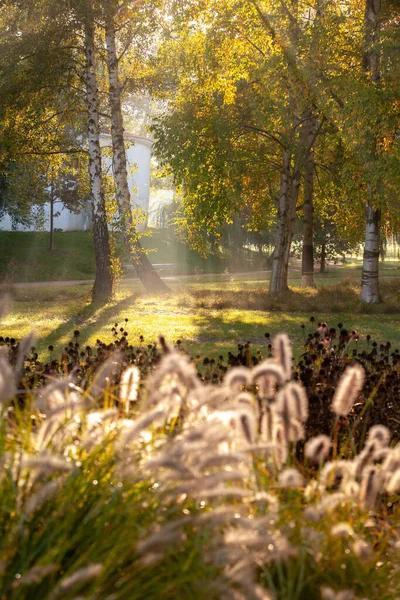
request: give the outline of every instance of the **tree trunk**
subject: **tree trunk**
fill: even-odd
[[[311,148],[306,159],[305,165],[304,184],[303,215],[303,238],[302,261],[302,277],[301,281],[302,287],[315,287],[314,274],[314,260],[313,231],[313,222],[314,208],[313,204],[314,180],[314,172],[315,166],[313,149]]]
[[[283,154],[279,200],[277,228],[272,266],[272,270],[269,291],[270,295],[288,291],[288,269],[290,254],[290,250],[293,237],[296,214],[296,208],[299,190],[301,173],[300,161],[295,161],[295,165],[292,170],[291,163],[291,153],[289,149],[285,148]]]
[[[277,228],[275,242],[275,247],[273,255],[272,268],[269,292],[271,294],[276,294],[288,290],[288,264],[286,260],[287,252],[287,248],[291,244],[290,236],[289,213],[291,184],[290,155],[289,149],[284,149],[281,176],[278,211]]]
[[[50,252],[54,252],[54,195],[53,188],[51,188],[50,193],[50,246],[49,248]]]
[[[326,271],[326,244],[324,241],[321,246],[321,250],[320,269],[320,273],[325,273]]]
[[[113,156],[113,171],[116,187],[116,198],[119,210],[122,233],[124,241],[138,276],[146,290],[161,292],[169,290],[153,267],[143,249],[133,220],[128,182],[126,154],[124,143],[124,131],[121,104],[121,93],[118,69],[118,59],[116,49],[115,28],[112,10],[109,10],[106,20],[106,33],[107,61],[109,84],[109,92],[111,112],[111,125]]]
[[[381,210],[373,208],[376,190],[369,186],[369,197],[366,207],[366,226],[361,287],[361,299],[368,303],[376,303],[381,301],[379,289],[379,256]],[[380,68],[379,53],[375,46],[379,35],[379,15],[381,7],[381,0],[366,0],[365,19],[365,37],[364,68],[366,73],[374,82],[378,82],[380,78]],[[369,158],[368,162],[373,161],[376,156],[376,136],[372,133],[366,137],[368,138],[366,153]]]
[[[369,202],[366,207],[366,233],[363,259],[362,282],[362,292],[361,297],[364,302],[371,303],[376,303],[381,301],[379,290],[379,264],[380,242],[380,218],[381,214],[379,210],[374,210]]]
[[[94,30],[92,24],[87,24],[85,35],[86,73],[86,83],[88,118],[88,141],[89,169],[93,223],[93,231],[96,273],[93,291],[93,300],[107,301],[112,297],[114,284],[114,280],[111,267],[109,235],[106,214],[104,193],[102,181],[99,118],[99,106],[94,43]]]

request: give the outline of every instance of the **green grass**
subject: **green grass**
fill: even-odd
[[[20,282],[78,280],[92,279],[95,275],[95,269],[92,233],[75,231],[55,233],[55,252],[49,252],[49,232],[5,232],[1,231],[0,236],[0,280],[8,282]],[[179,273],[214,272],[222,272],[228,264],[219,256],[214,256],[206,260],[196,252],[187,248],[185,244],[176,241],[171,234],[151,229],[150,235],[145,235],[142,239],[142,243],[148,252],[151,262],[161,264],[170,263],[179,265],[172,270]],[[121,257],[122,265],[130,265],[130,260],[117,243],[117,251]],[[132,276],[132,269],[126,268],[126,276]],[[171,269],[165,272],[171,273]]]
[[[382,292],[386,302],[376,306],[364,306],[359,299],[359,288],[351,282],[323,281],[318,289],[303,289],[295,287],[282,297],[270,298],[267,294],[267,283],[259,277],[226,277],[216,280],[170,280],[171,294],[163,296],[147,295],[140,290],[140,283],[133,281],[123,282],[114,300],[105,306],[90,303],[90,284],[61,288],[16,288],[10,314],[2,321],[1,334],[20,337],[35,329],[39,336],[38,349],[45,353],[49,343],[59,348],[71,339],[74,330],[79,329],[81,343],[94,344],[99,337],[105,341],[112,341],[111,329],[115,323],[128,319],[127,329],[131,343],[139,343],[139,336],[143,335],[146,343],[154,342],[161,333],[171,342],[181,339],[192,355],[199,352],[204,356],[224,353],[235,348],[237,342],[250,340],[254,346],[265,348],[267,331],[272,336],[281,331],[288,332],[296,347],[300,347],[305,336],[301,324],[306,324],[305,333],[316,329],[309,321],[311,315],[318,321],[326,321],[331,328],[342,322],[348,328],[357,328],[362,338],[369,334],[375,339],[396,344],[400,339],[400,324],[397,317],[400,307],[400,281],[387,279],[382,281]]]
[[[94,265],[93,246],[91,234],[87,232],[75,232],[55,233],[55,252],[49,252],[49,234],[45,232],[0,232],[0,279],[9,282],[19,282],[91,279],[94,275]]]

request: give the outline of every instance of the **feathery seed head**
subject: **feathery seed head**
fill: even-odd
[[[297,469],[291,468],[286,468],[279,474],[278,481],[282,487],[302,487],[304,483],[303,477]]]
[[[135,366],[130,366],[122,373],[120,385],[120,394],[119,394],[121,403],[125,406],[125,413],[128,414],[130,407],[130,403],[136,401],[138,396],[138,391],[140,379],[140,373],[139,369]]]
[[[305,457],[315,464],[319,464],[319,463],[327,458],[329,454],[331,446],[331,441],[329,437],[325,435],[321,434],[307,441],[305,445]]]
[[[6,403],[10,401],[15,395],[17,390],[15,380],[15,376],[14,371],[8,360],[8,359],[4,352],[0,352],[0,403]]]
[[[266,359],[251,371],[252,381],[258,388],[258,396],[270,399],[274,396],[277,386],[281,386],[286,380],[286,375],[282,366],[274,360]]]
[[[361,501],[365,504],[368,509],[373,509],[376,503],[381,490],[382,478],[382,474],[377,467],[373,466],[366,466],[362,473],[362,476],[360,488],[360,497]]]
[[[57,598],[64,597],[72,591],[77,586],[85,582],[95,579],[100,575],[103,568],[101,564],[90,564],[87,566],[79,569],[69,576],[65,577],[49,596],[49,600],[56,600]]]
[[[292,370],[292,351],[291,344],[289,338],[287,334],[278,334],[274,339],[272,345],[273,354],[276,358],[278,363],[282,366],[285,376],[285,380],[289,380],[291,378]]]
[[[241,391],[243,387],[245,387],[250,384],[251,380],[251,372],[248,368],[244,367],[236,367],[229,370],[226,375],[224,379],[224,384],[231,389],[232,392],[237,393]]]
[[[386,485],[386,489],[389,494],[398,494],[400,491],[400,469],[393,473],[387,481]]]
[[[363,386],[365,377],[364,369],[359,365],[352,365],[354,366],[347,367],[339,382],[334,395],[332,403],[332,410],[336,415],[345,416],[349,413]]]
[[[355,535],[354,531],[350,524],[346,522],[342,522],[335,525],[331,528],[331,534],[333,537],[337,537],[344,538],[354,537]]]
[[[13,590],[25,585],[36,585],[40,583],[44,578],[55,573],[60,569],[60,565],[56,564],[50,564],[46,565],[41,565],[35,566],[30,569],[25,573],[18,579],[13,582],[12,586]]]
[[[352,466],[346,461],[343,460],[339,461],[330,462],[326,463],[322,469],[320,477],[320,482],[324,489],[333,491],[339,489],[342,485],[346,481],[351,477],[351,470]]]
[[[277,394],[276,402],[273,406],[273,410],[277,413],[282,416],[283,419],[288,420],[294,419],[298,421],[305,421],[308,416],[308,399],[304,388],[300,383],[294,382],[288,382]]]
[[[363,560],[367,560],[371,556],[372,550],[370,544],[364,540],[360,538],[358,539],[357,539],[351,544],[351,548],[354,553],[359,559]]]
[[[367,442],[375,442],[379,444],[384,447],[389,445],[390,440],[391,436],[389,429],[387,427],[377,424],[379,425],[374,425],[369,429],[368,433]]]

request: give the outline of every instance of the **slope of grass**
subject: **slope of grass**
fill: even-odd
[[[49,234],[45,232],[0,232],[0,280],[8,282],[22,282],[91,279],[94,275],[94,265],[93,246],[91,234],[87,232],[55,232],[55,252],[49,252]]]
[[[90,232],[71,231],[55,233],[55,251],[49,252],[49,232],[8,232],[0,231],[0,280],[7,282],[23,282],[46,281],[77,280],[93,279],[95,275],[94,253],[92,236]],[[168,232],[153,230],[142,238],[142,243],[147,252],[152,263],[161,264],[171,263],[175,265],[172,270],[178,273],[215,272],[222,272],[227,266],[227,262],[220,256],[216,255],[208,259],[204,259],[196,252],[189,249],[185,244],[178,242]],[[131,261],[118,243],[117,251],[120,256],[122,265],[128,266],[125,270],[127,277],[132,276],[133,270],[129,267]],[[171,273],[170,268],[163,272]]]

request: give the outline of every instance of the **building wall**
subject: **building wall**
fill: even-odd
[[[149,208],[150,176],[151,141],[126,132],[125,137],[127,144],[127,150],[128,182],[131,195],[132,203],[142,208],[147,212]],[[101,145],[104,150],[102,159],[103,163],[103,169],[108,173],[112,174],[111,139],[111,135],[101,135]]]
[[[147,212],[149,208],[151,143],[151,141],[126,132],[125,138],[128,143],[127,151],[128,173],[128,181],[133,205],[139,206]],[[56,203],[54,210],[60,213],[54,220],[54,228],[65,231],[76,230],[88,230],[91,225],[90,206],[84,208],[78,215],[63,207],[61,203]],[[111,140],[111,135],[103,134],[101,138],[102,156],[103,170],[112,175]],[[13,228],[10,216],[6,214],[0,221],[0,230],[7,231],[15,230],[22,231],[31,231],[36,230],[38,226],[27,227],[20,224]],[[43,208],[44,231],[50,228],[50,206],[46,204]]]

